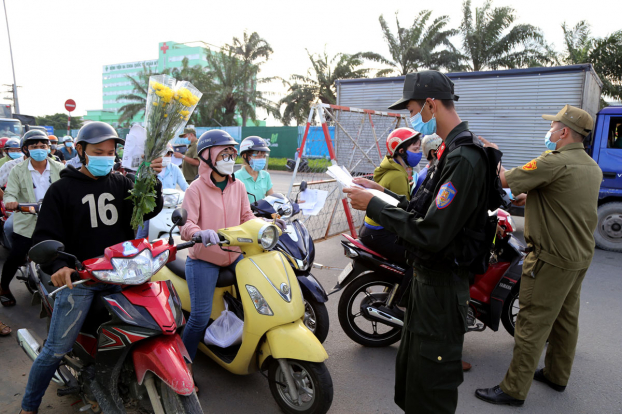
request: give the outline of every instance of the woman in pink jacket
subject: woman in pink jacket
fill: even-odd
[[[201,162],[199,166],[199,178],[192,182],[186,192],[182,207],[187,210],[187,222],[181,229],[181,239],[189,240],[196,235],[200,235],[203,244],[198,244],[189,250],[189,256],[186,262],[186,278],[190,294],[192,311],[182,338],[190,356],[194,360],[199,342],[203,339],[204,333],[210,319],[213,297],[220,268],[227,267],[234,271],[236,265],[242,258],[239,247],[227,247],[227,250],[233,250],[238,252],[224,251],[217,244],[219,240],[217,233],[218,229],[236,226],[254,218],[252,213],[244,184],[233,177],[233,169],[237,155],[236,142],[227,132],[220,130],[211,130],[201,135],[197,144],[197,152]],[[215,245],[206,247],[210,243]]]

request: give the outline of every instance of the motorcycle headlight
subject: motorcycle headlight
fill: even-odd
[[[278,230],[276,226],[272,224],[267,224],[260,229],[258,235],[258,241],[265,250],[270,250],[274,248],[278,241]]]
[[[163,196],[163,206],[167,208],[174,208],[178,205],[179,199],[179,195],[177,194],[169,194]]]
[[[105,282],[117,283],[128,285],[138,285],[147,281],[164,266],[168,260],[169,254],[168,249],[154,258],[152,258],[151,250],[145,249],[139,254],[130,258],[114,258],[111,260],[114,270],[109,270],[93,271],[92,274],[99,279]]]
[[[267,302],[258,290],[258,289],[251,285],[246,285],[246,288],[256,309],[260,314],[269,316],[273,316],[273,312],[269,306]]]

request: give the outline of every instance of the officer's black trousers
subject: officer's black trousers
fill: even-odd
[[[466,318],[469,298],[468,272],[457,269],[446,273],[422,268],[417,266],[414,270],[414,277],[405,320],[405,325],[396,362],[395,402],[408,414],[434,414],[455,413],[458,397],[458,386],[464,381],[461,361],[464,336],[467,326]]]

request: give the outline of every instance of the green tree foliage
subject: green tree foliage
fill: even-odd
[[[441,16],[431,21],[432,10],[422,10],[408,29],[401,26],[396,12],[396,19],[397,31],[395,35],[382,15],[378,17],[384,38],[389,48],[390,58],[387,58],[373,52],[365,52],[354,55],[390,66],[390,68],[378,71],[375,76],[385,76],[391,74],[404,75],[417,71],[422,68],[433,69],[461,70],[465,67],[461,64],[462,56],[449,39],[459,32],[455,29],[447,29],[446,27],[449,23],[449,16]]]
[[[305,123],[312,105],[318,100],[323,103],[336,104],[335,80],[342,79],[362,78],[367,77],[370,69],[362,68],[363,62],[361,56],[339,53],[330,59],[326,52],[322,55],[311,54],[307,49],[308,56],[311,62],[311,66],[308,70],[306,75],[292,75],[289,81],[282,80],[287,89],[287,95],[278,102],[280,106],[285,105],[282,117],[284,125],[288,125],[293,120],[299,125]]]
[[[490,0],[481,7],[475,8],[475,18],[473,14],[470,0],[466,0],[463,4],[463,19],[459,30],[463,40],[463,49],[469,64],[469,68],[474,71],[517,68],[531,66],[540,66],[554,63],[554,54],[551,49],[544,41],[543,36],[539,28],[528,24],[514,24],[516,17],[515,10],[510,7],[499,7],[493,8]]]
[[[54,127],[55,131],[66,131],[67,127],[68,115],[63,113],[55,113],[57,114],[38,117],[36,117],[36,124],[40,126],[50,126]],[[83,121],[81,117],[71,116],[71,129],[78,129],[82,127]]]
[[[602,38],[592,38],[590,26],[586,21],[580,21],[577,25],[571,28],[564,23],[562,25],[562,29],[564,33],[565,49],[562,59],[565,64],[574,64],[589,63],[593,64],[596,72],[600,77],[603,83],[603,87],[602,91],[603,95],[610,97],[616,100],[622,100],[622,55],[622,30],[613,33]]]
[[[274,103],[265,99],[265,93],[257,91],[257,85],[267,83],[275,79],[273,78],[258,78],[261,66],[269,60],[273,50],[266,40],[260,37],[257,32],[249,34],[245,31],[241,40],[234,37],[232,47],[238,59],[242,59],[243,73],[243,81],[241,99],[239,103],[240,114],[242,119],[242,126],[246,126],[247,120],[250,118],[254,123],[256,120],[256,113],[255,108],[258,107],[265,109],[268,113],[278,118],[280,115],[278,108]]]

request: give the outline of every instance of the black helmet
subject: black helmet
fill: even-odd
[[[200,154],[204,149],[216,146],[234,146],[238,145],[236,141],[225,131],[217,129],[213,129],[215,130],[210,130],[202,134],[198,140],[197,147],[197,153]]]
[[[97,144],[112,139],[118,144],[123,144],[124,140],[119,137],[115,129],[109,124],[102,122],[90,122],[82,127],[78,132],[76,145],[77,143]]]
[[[28,142],[37,141],[47,141],[47,143],[49,143],[49,139],[47,134],[44,132],[40,130],[35,129],[29,131],[25,133],[21,139],[20,145],[22,148],[25,146],[29,145]]]
[[[258,136],[249,136],[242,141],[240,145],[240,155],[247,151],[255,151],[270,152],[268,145],[264,139]]]

